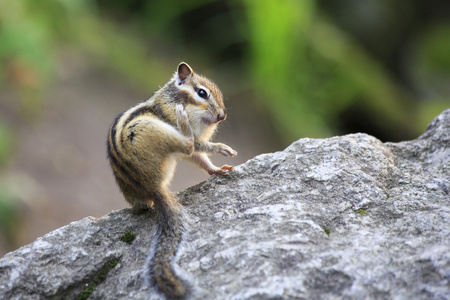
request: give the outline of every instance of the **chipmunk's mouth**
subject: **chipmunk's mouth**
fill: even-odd
[[[203,123],[204,123],[208,126],[212,125],[213,124],[217,123],[217,122],[216,120],[212,121],[208,118],[202,118]]]
[[[215,124],[216,124],[226,119],[226,114],[224,113],[220,113],[216,115],[218,116],[212,115],[211,115],[208,117],[203,117],[202,120],[205,124],[209,126]]]

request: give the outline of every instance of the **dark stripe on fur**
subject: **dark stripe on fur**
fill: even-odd
[[[169,86],[166,92],[168,95],[166,96],[170,99],[172,99],[170,103],[180,103],[185,104],[200,105],[200,103],[191,96],[188,91],[181,90],[177,87],[174,85],[170,86]]]
[[[159,117],[160,119],[169,124],[174,125],[174,124],[168,117],[164,112],[160,104],[158,103],[153,103],[150,107],[150,112],[155,115]]]
[[[123,114],[124,113],[120,113],[115,119],[111,128],[109,137],[108,148],[108,154],[112,153],[111,152],[110,145],[109,145],[111,142],[115,153],[117,153],[117,147],[115,139],[116,134],[117,130],[117,124],[122,116]]]
[[[180,98],[180,103],[186,104],[199,105],[200,105],[200,103],[192,97],[191,97],[189,93],[185,91],[179,91],[178,94],[179,100]]]
[[[134,168],[128,164],[124,163],[124,159],[122,158],[120,154],[117,150],[117,146],[115,137],[117,133],[117,124],[123,114],[123,113],[117,116],[111,128],[108,139],[107,144],[107,154],[112,167],[112,168],[116,170],[114,173],[116,180],[121,188],[124,186],[126,179],[128,181],[128,185],[132,185],[136,188],[140,190],[145,191],[145,187],[134,177],[138,177],[138,171]],[[117,171],[121,174],[116,174]]]
[[[174,82],[173,84],[169,85],[166,91],[164,91],[165,96],[167,99],[171,99],[169,103],[180,103],[180,100],[178,96],[179,88],[177,87],[176,86]]]
[[[133,111],[129,116],[124,122],[123,125],[123,129],[125,129],[128,124],[129,123],[137,117],[142,115],[150,113],[150,110],[148,106],[144,106],[140,108]]]
[[[121,188],[125,182],[125,180],[128,181],[128,185],[133,185],[137,189],[145,191],[144,187],[135,177],[137,172],[135,168],[123,162],[124,161],[120,154],[114,151],[109,151],[109,158],[111,165],[116,171],[114,173],[116,180]],[[108,149],[111,149],[110,145],[108,144]],[[120,174],[116,174],[117,171]],[[134,177],[132,174],[136,174]]]
[[[154,104],[144,106],[139,108],[132,112],[128,118],[124,121],[123,128],[126,128],[127,124],[129,123],[136,118],[143,115],[148,114],[152,114],[156,116],[163,121],[169,124],[173,125],[169,118],[167,116],[164,112],[160,104],[158,103],[152,103]]]

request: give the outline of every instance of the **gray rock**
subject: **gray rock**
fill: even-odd
[[[301,139],[281,152],[261,155],[236,168],[229,176],[212,178],[179,194],[189,219],[189,230],[179,252],[177,269],[194,287],[192,299],[450,299],[450,108],[437,117],[428,127],[426,132],[416,140],[398,143],[383,143],[367,134],[355,134],[325,139]],[[95,285],[90,299],[160,299],[147,284],[143,271],[154,228],[153,212],[137,215],[125,208],[98,219],[89,217],[56,230],[19,249],[4,256],[0,261],[0,299],[75,299],[87,287]],[[136,233],[136,239],[129,244],[119,239],[127,232]]]

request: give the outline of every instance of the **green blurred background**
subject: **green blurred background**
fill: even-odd
[[[237,159],[212,158],[217,163],[239,164],[260,153],[280,150],[301,137],[321,138],[355,132],[365,132],[387,142],[414,139],[423,132],[429,122],[450,104],[450,2],[446,0],[423,1],[361,0],[234,0],[152,1],[136,0],[122,1],[100,0],[0,0],[0,256],[60,226],[90,215],[98,217],[114,209],[126,207],[111,175],[104,150],[106,133],[115,115],[136,103],[144,100],[169,79],[180,61],[186,61],[198,72],[213,79],[224,92],[229,114],[216,138],[239,151]],[[191,165],[181,164],[173,185],[173,190],[180,190],[209,177]]]

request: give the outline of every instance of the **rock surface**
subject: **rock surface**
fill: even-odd
[[[216,177],[182,192],[179,196],[189,217],[189,229],[179,253],[177,270],[194,286],[192,299],[450,299],[450,112],[449,108],[431,122],[425,133],[416,140],[398,143],[385,143],[365,134],[355,134],[325,139],[300,139],[282,152],[260,155],[238,167],[228,177]],[[92,299],[159,299],[142,275],[154,227],[154,216],[151,212],[137,215],[125,208],[98,219],[89,217],[56,230],[19,249],[4,256],[0,261],[0,299],[75,299],[83,292]],[[136,238],[127,242],[119,238],[128,232],[136,233]]]

